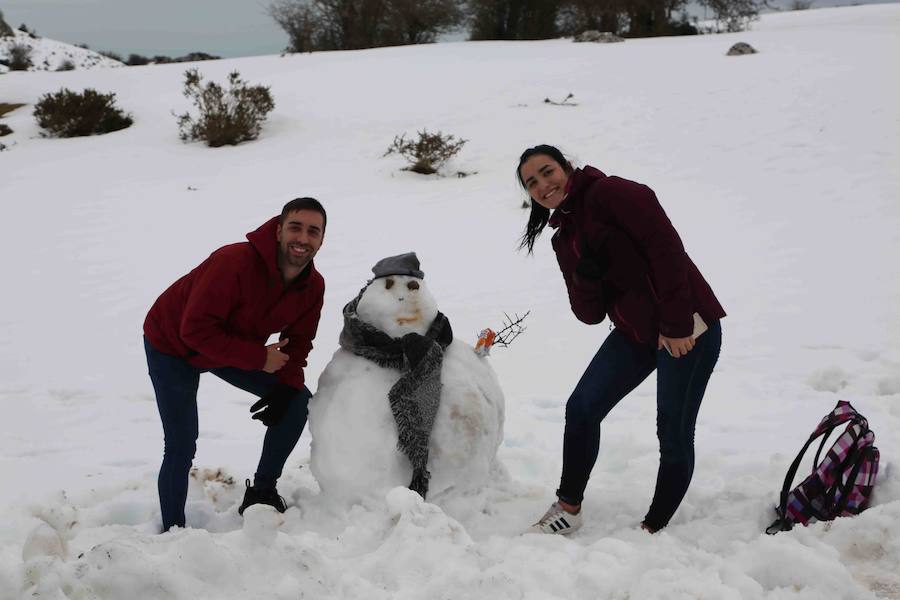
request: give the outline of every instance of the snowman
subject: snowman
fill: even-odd
[[[471,346],[454,339],[448,318],[442,314],[427,287],[415,252],[381,259],[372,269],[374,276],[344,309],[344,326],[340,336],[340,346],[322,374],[309,407],[309,428],[312,436],[311,467],[324,495],[356,502],[367,497],[381,497],[392,487],[405,486],[430,499],[478,489],[501,469],[495,455],[502,439],[505,402],[498,381],[486,358],[476,354]]]

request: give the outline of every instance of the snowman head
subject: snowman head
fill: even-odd
[[[425,334],[438,312],[436,303],[424,281],[424,274],[419,268],[419,262],[414,252],[386,258],[378,262],[373,269],[375,276],[364,290],[357,306],[357,314],[361,320],[394,338],[398,338],[409,333]]]

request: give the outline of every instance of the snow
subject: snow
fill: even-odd
[[[205,76],[221,81],[234,68],[250,82],[270,85],[277,104],[258,141],[219,150],[178,141],[174,112],[188,108],[180,87],[185,65],[0,75],[2,101],[32,104],[43,94],[64,87],[117,93],[118,105],[135,116],[134,126],[105,136],[63,140],[42,138],[27,106],[2,118],[13,130],[0,157],[3,275],[0,347],[0,598],[565,598],[856,599],[900,597],[900,478],[896,466],[900,444],[900,284],[896,267],[900,253],[900,118],[900,5],[886,4],[766,15],[747,33],[628,41],[611,46],[564,41],[465,43],[217,61],[200,66]],[[249,418],[250,397],[209,376],[200,385],[200,440],[187,508],[189,528],[159,536],[155,481],[163,440],[140,340],[142,319],[158,293],[220,245],[239,240],[295,196],[319,197],[329,211],[328,231],[316,261],[327,282],[325,309],[306,375],[313,390],[336,349],[342,310],[378,258],[415,249],[458,339],[472,344],[479,330],[500,325],[504,313],[531,311],[524,335],[489,358],[506,400],[504,439],[497,456],[510,475],[442,505],[426,503],[402,488],[348,507],[327,502],[310,471],[310,433],[305,431],[279,485],[291,508],[279,517],[262,508],[237,516],[243,480],[255,470],[264,429]],[[658,461],[652,376],[609,415],[584,506],[586,526],[570,539],[521,534],[551,503],[559,475],[565,399],[608,330],[579,324],[572,315],[546,235],[531,258],[514,250],[526,218],[513,170],[522,148],[544,142],[559,144],[578,162],[651,185],[725,307],[723,351],[698,418],[696,472],[687,497],[668,528],[653,537],[636,528],[650,500]],[[882,459],[873,507],[861,516],[765,536],[786,467],[816,424],[840,399],[847,399],[870,420]],[[401,170],[402,158],[381,156],[395,135],[425,127],[470,140],[445,171],[478,172],[470,177],[425,177]],[[753,44],[759,54],[726,58],[725,51],[738,40]],[[578,107],[545,105],[572,92]]]
[[[22,31],[14,30],[14,36],[0,38],[0,59],[7,59],[9,55],[9,49],[16,45],[25,46],[31,49],[31,56],[32,66],[28,71],[55,71],[61,68],[67,61],[71,63],[74,69],[88,69],[118,67],[125,66],[122,62],[104,56],[95,51],[50,39],[41,37],[34,37]],[[6,72],[6,67],[0,65],[1,73]]]

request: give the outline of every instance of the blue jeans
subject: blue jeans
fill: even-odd
[[[719,356],[722,334],[720,322],[716,321],[696,341],[694,348],[685,356],[673,359],[667,351],[634,342],[618,329],[612,331],[594,357],[567,402],[563,450],[563,465],[561,481],[557,494],[561,500],[576,505],[581,503],[590,474],[598,456],[601,422],[615,405],[657,369],[657,433],[660,449],[660,463],[654,496],[644,522],[656,531],[669,522],[687,491],[694,470],[694,434],[697,415],[709,379]]]
[[[192,366],[184,359],[160,353],[144,337],[144,343],[150,376],[154,389],[164,432],[164,455],[158,478],[158,487],[164,531],[175,525],[185,527],[184,511],[187,495],[189,474],[196,447],[198,428],[197,394],[200,375],[204,370]],[[254,478],[254,485],[263,488],[274,488],[286,461],[296,444],[305,426],[310,392],[305,386],[296,395],[283,419],[275,425],[267,428],[260,460]],[[258,397],[265,396],[277,382],[276,375],[260,371],[249,371],[228,367],[209,370],[215,375],[233,385]]]

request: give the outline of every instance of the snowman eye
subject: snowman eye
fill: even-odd
[[[391,278],[386,278],[385,283],[385,288],[387,289],[391,289],[395,283],[393,279]]]
[[[410,290],[418,290],[420,286],[418,282],[414,281],[409,281],[407,284],[407,288]]]

